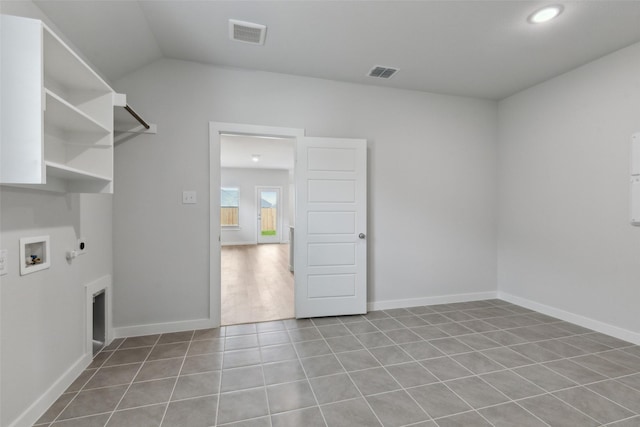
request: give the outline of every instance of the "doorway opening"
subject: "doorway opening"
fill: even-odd
[[[291,202],[293,223],[298,229],[295,233],[295,258],[290,261],[295,269],[293,314],[297,318],[360,314],[367,313],[367,246],[366,242],[367,216],[367,143],[365,139],[305,137],[304,129],[282,128],[230,123],[210,122],[210,314],[211,328],[221,325],[221,272],[222,268],[221,191],[221,139],[225,136],[258,136],[264,139],[289,139],[295,142],[295,175],[290,173],[290,193],[295,195],[295,210]],[[238,204],[238,223],[234,224],[237,228],[242,229],[242,212],[247,211]],[[238,198],[247,193],[237,190]],[[258,247],[269,247],[273,245],[256,245]],[[223,188],[230,188],[227,182]]]
[[[282,219],[282,211],[280,207],[281,203],[281,187],[256,187],[257,198],[256,205],[258,207],[257,218],[257,243],[261,244],[276,243],[283,242],[281,227]]]
[[[293,210],[295,193],[294,180],[295,138],[256,134],[249,135],[230,132],[220,135],[220,267],[221,325],[228,325],[278,320],[294,317],[294,280],[290,265],[289,228],[293,227],[295,215]]]

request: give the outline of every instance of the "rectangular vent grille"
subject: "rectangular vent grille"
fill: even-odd
[[[230,19],[229,22],[229,36],[231,40],[247,43],[263,45],[265,41],[266,31],[266,26],[264,25],[241,21]]]
[[[379,66],[374,66],[376,67],[372,68],[368,74],[368,76],[373,77],[387,79],[391,78],[395,73],[400,70],[395,68]]]

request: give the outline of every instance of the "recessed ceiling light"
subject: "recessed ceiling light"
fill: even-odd
[[[539,24],[547,22],[555,18],[562,13],[563,9],[564,9],[562,5],[551,5],[538,10],[529,16],[528,22],[534,24]]]
[[[258,162],[260,159],[260,155],[256,154],[254,154],[251,156],[251,160],[254,162]]]

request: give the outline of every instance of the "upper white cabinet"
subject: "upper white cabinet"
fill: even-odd
[[[97,193],[113,193],[113,122],[114,90],[41,21],[20,17],[1,15],[0,84],[0,184],[25,184],[33,188],[64,192]]]

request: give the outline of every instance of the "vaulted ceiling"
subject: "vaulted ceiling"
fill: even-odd
[[[422,91],[496,99],[502,98],[640,40],[640,1],[564,1],[564,11],[556,20],[540,25],[529,24],[526,17],[546,3],[535,1],[268,1],[169,1],[39,1],[35,2],[55,24],[109,80],[113,81],[153,61],[165,57],[221,66],[242,68]],[[268,27],[265,46],[257,46],[231,41],[228,36],[228,19],[235,19],[263,24]],[[400,71],[390,80],[374,79],[365,75],[375,65],[398,67]]]

